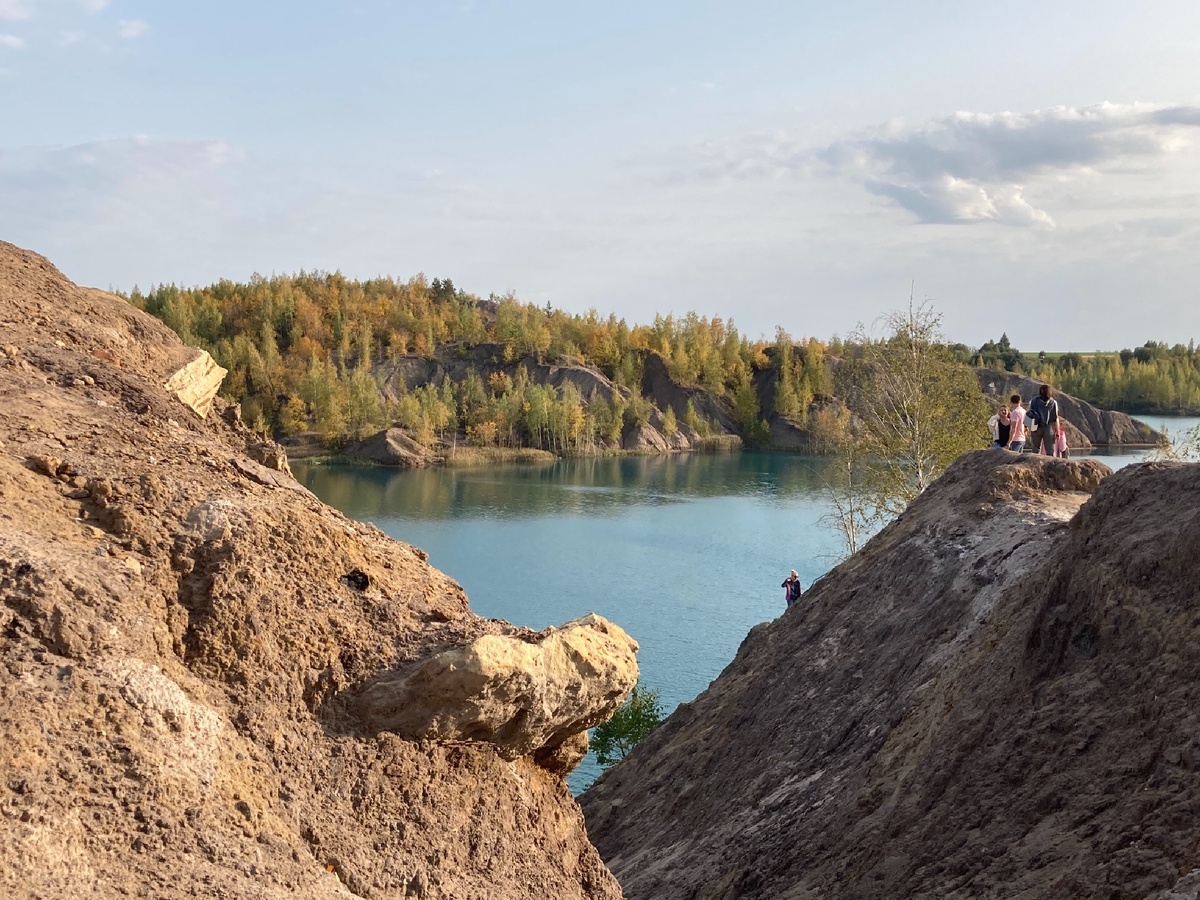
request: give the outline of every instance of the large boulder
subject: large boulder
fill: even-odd
[[[356,706],[371,729],[389,731],[411,740],[470,740],[490,742],[507,760],[527,756],[553,757],[564,745],[580,749],[571,759],[557,761],[556,770],[573,769],[587,751],[586,730],[609,719],[637,683],[636,642],[617,626],[593,614],[546,632],[524,636],[485,634],[466,646],[447,650],[402,673],[381,675],[362,690]]]
[[[172,374],[163,387],[202,418],[207,417],[227,370],[219,366],[206,351],[196,349],[196,355],[187,363]]]
[[[415,468],[428,465],[436,460],[433,454],[425,447],[399,428],[388,428],[360,441],[349,444],[341,452],[341,456],[350,460],[384,466],[404,468]]]
[[[651,424],[647,423],[642,425],[632,424],[625,427],[621,439],[621,449],[629,451],[642,452],[665,452],[672,449],[670,443],[659,430]]]

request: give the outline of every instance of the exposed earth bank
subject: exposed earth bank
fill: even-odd
[[[36,254],[0,242],[0,808],[0,897],[505,898],[620,898],[620,889],[587,839],[579,809],[562,779],[586,750],[585,729],[607,718],[637,681],[636,644],[617,627],[594,615],[539,634],[473,615],[461,587],[427,564],[424,553],[337,514],[293,481],[280,448],[256,439],[214,392],[222,374],[213,362],[116,296],[76,287]]]
[[[1131,466],[1111,475],[1098,461],[1065,461],[979,450],[964,457],[858,554],[816,583],[800,604],[750,632],[734,660],[705,693],[676,712],[581,798],[590,834],[630,899],[807,898],[1196,898],[1200,886],[1200,548],[1200,464],[1155,463]]]

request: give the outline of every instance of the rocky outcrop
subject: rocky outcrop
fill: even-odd
[[[559,774],[579,752],[582,738],[561,715],[554,730],[525,731],[514,721],[509,749],[481,740],[412,740],[369,726],[356,706],[364,688],[386,673],[407,672],[486,637],[538,642],[528,631],[472,614],[461,587],[428,565],[422,552],[328,509],[287,475],[285,456],[254,438],[217,398],[203,420],[162,386],[193,356],[169,330],[114,296],[75,287],[40,256],[0,243],[0,675],[0,897],[113,898],[120,896],[314,898],[619,898],[620,890],[586,838],[580,813]],[[544,723],[544,710],[529,695],[512,697],[513,719]],[[579,671],[578,691],[612,691],[615,681]]]
[[[665,452],[671,449],[671,446],[663,434],[650,424],[638,425],[634,424],[626,427],[622,433],[621,442],[621,449],[636,452]]]
[[[700,388],[685,388],[674,381],[670,376],[665,361],[657,353],[647,352],[644,357],[642,391],[659,410],[666,411],[669,407],[673,409],[679,423],[684,421],[687,404],[691,402],[696,413],[705,420],[715,434],[739,434],[738,429],[729,410],[709,392]]]
[[[396,400],[405,393],[426,384],[440,384],[444,377],[458,384],[472,371],[485,381],[494,373],[503,372],[513,379],[522,367],[533,384],[550,385],[561,391],[568,385],[574,386],[586,404],[596,401],[612,404],[614,396],[629,400],[630,390],[614,384],[594,366],[544,363],[532,356],[504,363],[501,344],[481,344],[470,347],[455,345],[440,347],[435,357],[405,356],[376,368],[385,400]],[[741,445],[735,440],[735,426],[726,409],[705,390],[681,388],[670,379],[664,361],[655,353],[646,353],[644,390],[653,403],[647,422],[625,426],[616,449],[642,453],[661,453],[691,450],[714,442],[722,449],[733,449]],[[396,428],[349,446],[341,456],[388,466],[413,466],[427,464],[432,459],[409,439],[405,446],[396,446],[402,433]],[[729,439],[718,442],[708,441],[683,421],[690,398],[697,413],[708,422],[713,434]],[[666,435],[665,410],[674,410],[677,425],[670,435]]]
[[[617,626],[594,614],[543,633],[518,636],[487,634],[466,646],[444,651],[406,672],[380,675],[363,690],[357,703],[358,712],[373,729],[390,731],[411,740],[477,740],[492,743],[507,760],[528,756],[558,760],[554,767],[566,774],[586,755],[587,741],[575,742],[589,728],[608,720],[637,683],[636,642]],[[565,746],[576,751],[564,756],[560,749]]]
[[[414,468],[430,464],[435,458],[428,449],[412,438],[400,428],[389,428],[361,441],[351,443],[342,450],[341,456],[349,460],[393,467]]]
[[[1095,446],[1122,445],[1154,445],[1162,441],[1162,434],[1122,412],[1099,409],[1087,402],[1056,390],[1054,396],[1058,403],[1061,417],[1067,422],[1068,444],[1073,448],[1085,449]],[[1012,373],[979,368],[977,372],[983,392],[996,404],[1007,403],[1010,394],[1019,393],[1022,397],[1026,408],[1038,392],[1041,383],[1030,378]]]
[[[190,408],[202,418],[206,417],[227,371],[216,363],[208,353],[198,349],[194,358],[170,376],[164,386],[167,391],[175,395],[182,403]]]
[[[610,403],[614,395],[629,396],[628,390],[613,384],[599,369],[589,365],[543,363],[533,356],[511,361],[504,361],[502,344],[483,343],[469,347],[461,344],[442,345],[434,357],[404,356],[376,367],[376,375],[381,380],[384,399],[392,400],[424,384],[440,384],[444,377],[460,384],[472,371],[486,383],[491,375],[502,372],[515,379],[518,369],[524,367],[532,384],[552,385],[560,390],[567,384],[573,385],[587,403],[597,398]]]
[[[980,450],[966,455],[860,552],[814,584],[801,603],[749,633],[734,660],[704,694],[679,709],[582,797],[589,832],[630,898],[780,898],[1169,897],[1194,895],[1195,837],[1192,826],[1200,793],[1200,568],[1200,465],[1139,464],[1108,475],[1103,465]]]

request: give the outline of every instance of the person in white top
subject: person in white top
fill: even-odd
[[[1010,399],[1012,405],[1010,412],[1011,423],[1009,449],[1019,453],[1023,451],[1025,440],[1025,421],[1026,411],[1022,405],[1022,399],[1020,395],[1014,393]]]

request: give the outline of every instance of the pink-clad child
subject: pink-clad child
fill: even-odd
[[[1058,423],[1059,427],[1055,439],[1054,447],[1055,451],[1054,456],[1062,458],[1069,458],[1069,449],[1068,447],[1064,421],[1060,419]]]

